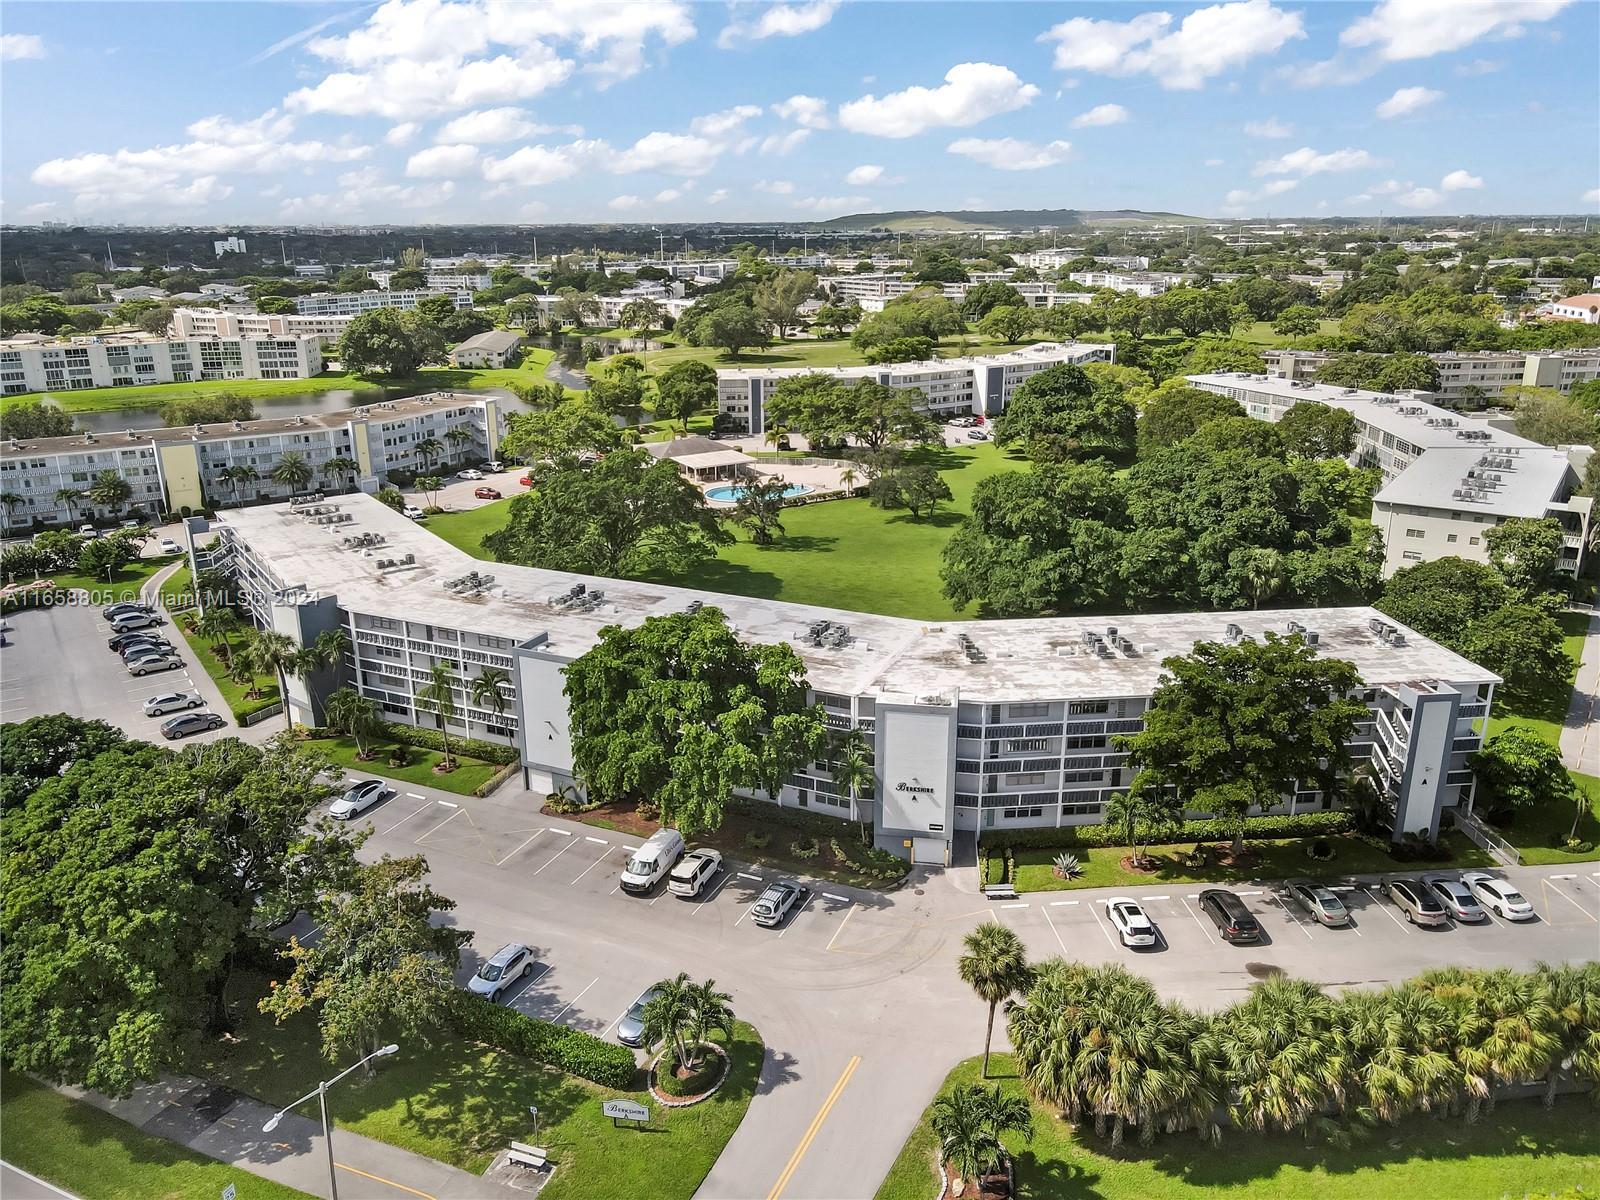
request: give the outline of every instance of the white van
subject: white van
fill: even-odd
[[[657,882],[666,877],[682,856],[685,849],[684,838],[675,829],[660,829],[637,849],[621,874],[620,885],[623,890],[636,893],[645,893],[651,890]]]

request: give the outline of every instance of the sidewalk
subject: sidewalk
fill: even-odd
[[[1563,760],[1569,769],[1592,775],[1600,775],[1600,609],[1590,611],[1589,623],[1584,638],[1581,658],[1560,739]]]
[[[276,1110],[229,1088],[174,1074],[152,1084],[138,1085],[127,1099],[115,1099],[77,1088],[62,1088],[63,1093],[115,1115],[143,1131],[317,1197],[329,1195],[327,1154],[314,1104],[307,1102],[312,1116],[289,1113],[269,1136],[261,1131]],[[424,1200],[506,1200],[527,1195],[439,1162],[339,1128],[333,1138],[340,1196],[345,1200],[397,1200],[407,1196]]]

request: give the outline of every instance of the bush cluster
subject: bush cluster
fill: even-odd
[[[533,1018],[506,1007],[502,1007],[472,993],[460,990],[452,992],[448,1017],[455,1030],[466,1037],[548,1065],[606,1087],[629,1089],[634,1083],[638,1067],[630,1050],[618,1044],[609,1043],[588,1033]]]
[[[655,1082],[660,1091],[673,1097],[696,1096],[708,1090],[716,1081],[722,1069],[722,1059],[712,1051],[704,1052],[700,1066],[688,1076],[680,1079],[676,1073],[677,1063],[676,1052],[669,1050],[658,1062],[655,1073]]]
[[[816,857],[820,852],[820,847],[816,839],[808,835],[803,835],[790,842],[790,851],[793,857],[803,860],[808,860]]]
[[[1102,824],[1054,828],[987,831],[980,838],[986,848],[1093,848],[1125,845],[1125,834],[1118,827]],[[1352,831],[1355,823],[1350,813],[1340,811],[1323,812],[1250,818],[1246,823],[1244,834],[1247,839],[1266,839],[1328,836]],[[1171,842],[1232,840],[1233,831],[1230,823],[1215,819],[1187,820],[1171,838]]]

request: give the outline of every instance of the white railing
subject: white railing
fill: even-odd
[[[1456,808],[1446,810],[1451,818],[1453,826],[1506,867],[1522,865],[1521,855],[1512,845],[1467,810]]]

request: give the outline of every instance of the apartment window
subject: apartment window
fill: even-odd
[[[1029,773],[1017,773],[1004,776],[1003,781],[1006,786],[1041,786],[1047,781],[1047,772],[1031,772]]]
[[[1013,719],[1018,718],[1043,717],[1049,714],[1049,705],[1045,703],[1031,703],[1029,704],[1013,704],[1008,706],[1008,716]]]
[[[1069,750],[1104,748],[1107,744],[1107,738],[1103,735],[1098,736],[1070,736],[1065,739],[1065,748]]]
[[[1024,819],[1037,818],[1043,816],[1043,809],[1040,805],[1031,807],[1002,809],[1001,815],[1005,819]]]
[[[1109,712],[1109,701],[1105,700],[1095,701],[1077,701],[1068,703],[1068,715],[1094,714],[1103,714]]]
[[[1469,537],[1469,545],[1475,546],[1480,544],[1480,538],[1476,536]]]
[[[1454,543],[1458,541],[1458,535],[1454,533],[1450,533],[1446,535],[1447,543]]]
[[[1416,539],[1423,539],[1425,536],[1425,530],[1408,528],[1406,531],[1406,537]]]
[[[1409,551],[1402,552],[1402,558],[1407,561],[1421,561],[1422,557],[1421,552]]]

